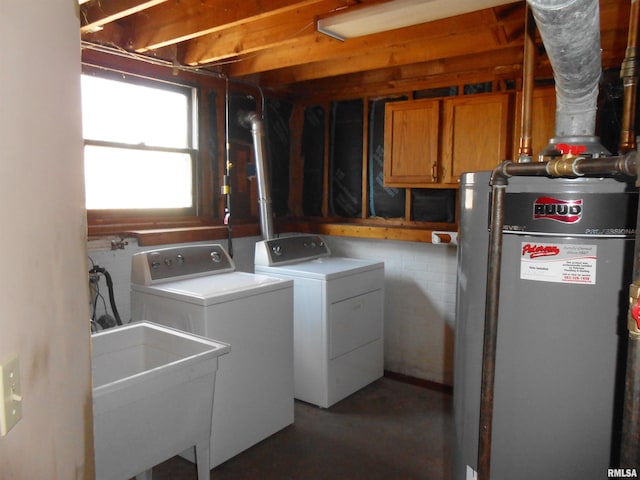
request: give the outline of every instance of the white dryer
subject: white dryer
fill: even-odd
[[[214,467],[294,422],[293,371],[293,281],[236,271],[232,260],[220,244],[203,245],[193,245],[142,252],[132,257],[132,321],[147,320],[222,341],[231,345],[230,353],[219,363],[214,400],[213,418],[202,421],[212,421],[210,467]],[[184,456],[193,461],[193,454],[185,451]]]
[[[283,279],[292,279],[294,284],[294,395],[297,399],[327,408],[379,378],[383,375],[384,283],[384,263],[331,256],[327,244],[319,236],[299,235],[261,241],[256,244],[255,257],[255,272]]]

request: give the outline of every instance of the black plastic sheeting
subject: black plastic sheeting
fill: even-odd
[[[302,211],[305,216],[322,216],[324,172],[325,129],[326,113],[322,106],[305,107],[301,149],[304,162],[302,193]]]
[[[421,99],[441,97],[452,96],[458,96],[458,86],[449,86],[447,87],[439,87],[416,91],[413,94],[414,99]]]
[[[351,218],[360,218],[362,210],[362,178],[363,126],[364,105],[362,100],[351,100],[331,103],[329,204],[330,215]],[[386,187],[383,182],[384,152],[384,105],[389,102],[406,99],[400,97],[376,100],[370,103],[369,122],[369,156],[368,160],[369,208],[371,216],[386,218],[404,218],[406,189]],[[307,216],[321,216],[324,166],[324,129],[326,112],[322,106],[312,106],[305,109],[302,143],[302,152],[304,159],[303,198],[303,214]],[[456,191],[451,189],[424,189],[416,188],[411,190],[412,210],[410,220],[428,222],[455,222]]]
[[[359,99],[331,103],[329,202],[330,215],[351,218],[360,218],[362,211],[362,163],[364,102]],[[387,102],[406,100],[406,96],[371,101],[369,105],[369,156],[368,160],[369,208],[371,216],[386,218],[404,218],[407,189],[387,187],[383,183],[384,153],[384,107]],[[304,158],[304,172],[302,201],[303,214],[307,216],[321,216],[324,167],[324,129],[326,113],[322,106],[313,106],[305,108],[301,150]],[[411,192],[411,221],[455,223],[456,189],[413,188]]]
[[[218,157],[218,151],[219,145],[218,130],[216,126],[218,122],[217,95],[217,91],[209,91],[207,102],[210,130],[208,136],[208,140],[207,147],[212,166],[212,170],[214,177],[213,184],[217,185],[222,183],[218,181],[218,170],[217,166],[221,160]],[[217,212],[219,197],[218,195],[213,195],[213,212]]]
[[[290,179],[289,169],[290,161],[290,133],[289,122],[293,108],[292,104],[275,99],[266,99],[265,127],[267,150],[267,163],[271,188],[272,208],[274,216],[285,216],[289,213],[288,202]]]
[[[240,94],[231,94],[229,97],[229,131],[228,135],[230,141],[237,141],[252,144],[252,135],[250,129],[240,125],[239,118],[245,113],[258,111],[257,103],[255,98],[251,96]]]
[[[386,218],[401,218],[405,216],[405,189],[385,186],[383,182],[384,178],[384,136],[385,114],[385,105],[390,102],[395,101],[407,100],[407,97],[398,97],[391,99],[382,99],[371,101],[369,107],[369,138],[368,161],[369,201],[369,211],[371,216]]]
[[[363,141],[363,122],[364,106],[362,98],[354,100],[332,102],[331,133],[329,203],[331,215],[339,216],[347,218],[360,218],[362,210],[362,163]]]
[[[620,141],[620,134],[622,123],[624,90],[623,83],[620,77],[620,69],[611,69],[603,72],[600,82],[600,87],[598,103],[598,113],[596,121],[596,133],[600,138],[601,144],[614,155],[618,153],[618,149]],[[636,135],[640,135],[640,94],[636,99],[636,106],[635,131]]]
[[[452,189],[411,189],[412,209],[411,220],[415,221],[430,222],[446,222],[451,223],[455,221],[456,194],[456,190]]]

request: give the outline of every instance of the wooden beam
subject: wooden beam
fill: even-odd
[[[343,85],[346,91],[355,91],[358,80],[361,88],[376,84],[384,90],[394,92],[406,86],[402,82],[414,84],[454,74],[452,69],[473,76],[473,64],[479,72],[491,71],[487,61],[495,61],[500,68],[512,69],[513,65],[509,60],[500,58],[506,51],[512,59],[513,48],[521,48],[524,2],[519,2],[398,30],[340,42],[313,31],[314,18],[340,5],[353,4],[356,0],[176,0],[90,0],[80,7],[88,26],[90,17],[104,23],[104,30],[96,33],[82,32],[83,40],[114,45],[126,50],[140,50],[155,58],[173,61],[176,46],[179,62],[211,65],[218,62],[217,70],[277,91],[290,84],[296,93],[305,90],[313,95],[327,87],[315,83],[316,79],[326,78],[333,91],[339,92],[337,85]],[[622,0],[600,0],[600,15],[603,69],[618,65],[625,48],[630,5]],[[548,69],[541,41],[538,65]],[[470,66],[456,62],[465,57],[470,61]],[[382,0],[361,0],[365,3],[376,3]]]
[[[130,29],[132,33],[130,49],[141,52],[176,43],[188,41],[206,35],[206,36],[244,25],[276,17],[281,23],[287,15],[299,9],[315,5],[332,5],[329,9],[344,5],[344,0],[254,0],[250,1],[224,0],[183,0],[179,2],[171,2],[159,9],[154,10],[153,15],[147,16],[141,15],[132,20]],[[215,39],[216,35],[210,37]]]
[[[200,36],[186,43],[183,47],[182,62],[189,65],[204,64],[215,62],[236,56],[285,45],[296,40],[300,35],[311,34],[315,31],[315,20],[319,15],[332,11],[343,4],[343,0],[309,0],[300,3],[294,8],[280,9],[269,15],[255,16],[233,24],[209,34]]]
[[[108,1],[100,0],[93,0],[80,5],[81,33],[89,33],[97,30],[101,27],[107,24],[145,10],[165,2],[168,0],[112,0]]]
[[[248,56],[228,67],[228,74],[232,77],[240,77],[254,73],[307,64],[306,70],[302,67],[297,71],[299,76],[292,81],[302,81],[315,78],[332,76],[385,67],[486,51],[500,46],[487,22],[492,20],[485,10],[393,31],[356,38],[342,42],[318,33],[301,37],[284,48],[262,51]],[[513,20],[522,22],[522,18]]]
[[[336,223],[315,223],[307,221],[298,221],[294,219],[278,223],[278,231],[285,232],[314,233],[324,235],[343,236],[391,240],[398,240],[431,243],[431,234],[433,230],[446,231],[455,231],[455,225],[442,223],[434,223],[418,227],[371,225],[372,222],[368,221],[369,224],[357,223],[338,223],[344,219],[334,219]],[[393,221],[388,221],[389,225],[393,224]]]
[[[402,66],[355,73],[331,78],[322,78],[290,85],[290,92],[293,97],[306,104],[313,104],[324,98],[343,99],[366,95],[394,95],[421,89],[455,85],[461,82],[471,83],[480,79],[499,77],[513,78],[521,76],[522,46],[513,46],[505,49],[497,50],[476,54],[435,60]],[[266,87],[280,85],[288,83],[279,79],[275,72],[263,75],[262,85]]]
[[[331,77],[359,72],[429,61],[470,54],[479,54],[496,48],[492,32],[488,30],[480,30],[473,33],[468,33],[460,37],[450,36],[426,42],[421,38],[394,45],[388,48],[371,44],[368,48],[362,47],[345,55],[335,51],[334,56],[326,58],[317,58],[312,51],[307,51],[308,63],[301,65],[289,70],[291,77],[287,83],[295,83],[320,78]],[[267,58],[257,59],[255,57],[247,61],[250,65],[239,63],[231,65],[229,72],[230,76],[241,76],[244,72],[251,73],[256,69],[260,71],[272,69],[275,65],[290,66],[294,64],[285,58],[275,59],[271,58],[272,63],[270,68],[262,63]],[[289,58],[294,58],[293,52]]]
[[[513,72],[518,72],[522,59],[522,36],[509,34],[511,41],[505,48],[489,50],[471,55],[467,55],[416,62],[412,64],[376,67],[372,65],[370,69],[330,77],[333,73],[331,61],[283,68],[262,73],[253,80],[268,88],[276,89],[281,85],[290,85],[290,90],[296,98],[322,98],[329,92],[342,98],[349,95],[378,90],[393,94],[427,81],[431,84],[435,82],[441,85],[454,79],[452,75],[458,74],[468,78],[474,76],[474,70],[481,76],[491,71],[502,78],[513,77]],[[611,68],[619,65],[625,47],[626,37],[626,23],[630,6],[614,0],[601,0],[602,58],[603,68]],[[512,8],[507,11],[503,9],[499,17],[503,26],[511,32],[522,32],[521,18],[519,27],[514,18],[520,17],[520,12]],[[541,54],[538,59],[537,74],[551,76],[551,71],[541,46]],[[371,57],[363,52],[362,57]],[[504,15],[506,11],[510,16]]]

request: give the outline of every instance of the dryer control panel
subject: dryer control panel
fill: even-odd
[[[140,285],[149,285],[164,282],[234,271],[236,266],[225,249],[220,244],[206,244],[204,245],[191,245],[153,250],[137,253],[132,256],[131,282]]]
[[[325,257],[330,255],[330,250],[322,238],[315,235],[297,235],[293,236],[261,241],[256,244],[254,260],[255,265],[266,266],[272,266],[281,265],[310,260],[321,257]]]

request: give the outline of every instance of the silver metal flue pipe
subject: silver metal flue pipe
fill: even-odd
[[[258,194],[259,214],[261,233],[264,240],[269,240],[274,238],[272,204],[266,165],[266,148],[265,141],[264,122],[258,113],[254,112],[249,112],[240,114],[238,119],[241,125],[251,129],[254,146],[257,186],[258,184]]]
[[[599,0],[527,0],[530,6],[553,70],[556,87],[556,108],[555,137],[593,136],[595,131],[597,101],[601,71],[601,57],[599,13]]]

